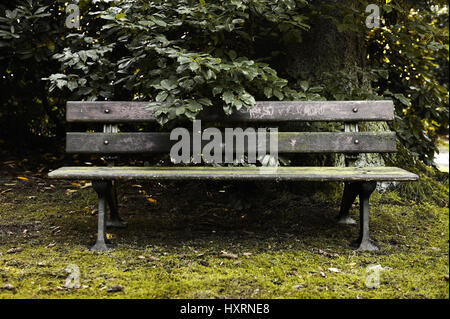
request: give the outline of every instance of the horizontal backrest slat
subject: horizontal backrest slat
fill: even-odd
[[[278,152],[283,153],[363,153],[396,152],[396,137],[394,132],[278,132]],[[108,133],[78,133],[72,132],[67,134],[66,145],[66,152],[71,153],[118,154],[129,153],[151,153],[170,152],[172,145],[178,141],[170,141],[170,133],[118,133],[114,134]],[[266,139],[269,146],[269,132]],[[204,144],[209,141],[203,141]]]
[[[221,108],[207,107],[198,119],[216,121],[234,121],[265,122],[272,121],[276,122],[295,121],[389,121],[394,119],[394,107],[392,101],[388,100],[378,101],[297,101],[283,102],[271,101],[257,102],[255,106],[248,110],[244,108],[227,117]],[[156,120],[151,110],[147,108],[150,102],[122,102],[102,101],[88,102],[68,101],[66,116],[68,122],[92,122],[115,123],[140,122],[151,122]]]

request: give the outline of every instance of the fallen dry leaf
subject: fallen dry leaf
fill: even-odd
[[[306,285],[302,284],[297,285],[293,286],[294,289],[301,289],[306,287]]]
[[[12,248],[6,251],[7,254],[11,254],[21,252],[23,251],[23,248],[21,247],[15,247],[13,248]]]
[[[225,251],[221,251],[220,257],[225,258],[233,259],[237,259],[238,257],[237,255],[230,253],[229,253]]]
[[[1,288],[7,290],[11,290],[9,291],[15,290],[15,286],[14,286],[11,284],[6,284],[2,287],[0,287]]]
[[[60,226],[53,226],[55,227],[50,227],[52,234],[55,234],[60,232],[62,227]]]
[[[320,254],[327,257],[337,257],[340,256],[336,253],[331,253],[324,251],[320,249],[318,251],[319,255]]]
[[[5,190],[4,190],[0,192],[0,195],[10,191],[14,189],[10,188]]]
[[[337,268],[329,267],[331,268],[328,268],[329,271],[337,273],[340,273],[340,270]]]
[[[107,288],[107,290],[108,293],[120,292],[121,291],[125,288],[124,287],[120,285],[114,285]]]
[[[24,181],[30,180],[26,177],[21,176],[17,176],[17,179],[22,180],[26,180]]]
[[[149,259],[155,261],[160,261],[160,258],[159,258],[155,256],[149,255]]]

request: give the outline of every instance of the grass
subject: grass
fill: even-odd
[[[319,191],[306,195],[294,184],[283,185],[270,183],[244,185],[213,183],[121,184],[119,190],[122,216],[130,223],[126,230],[108,230],[116,249],[103,253],[90,252],[87,247],[95,241],[96,219],[96,196],[89,184],[51,181],[29,172],[23,174],[28,180],[10,174],[0,180],[0,298],[449,298],[448,274],[449,270],[449,215],[448,200],[438,193],[439,200],[430,201],[411,199],[394,190],[382,195],[375,193],[372,200],[371,233],[381,251],[360,253],[350,249],[347,244],[358,236],[358,227],[337,225],[334,220],[338,207],[338,198]],[[366,267],[371,264],[381,265],[380,286],[377,290],[365,287]],[[69,289],[64,287],[68,273],[65,269],[72,263],[80,268],[80,289]],[[121,284],[123,291],[108,292],[108,287]],[[220,255],[222,251],[236,255],[228,259]],[[24,250],[8,254],[9,249],[19,247]],[[235,195],[244,192],[247,199],[237,199]],[[444,187],[448,196],[448,177]],[[357,219],[357,204],[352,213]]]

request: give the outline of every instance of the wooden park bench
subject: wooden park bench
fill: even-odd
[[[378,182],[387,181],[413,181],[418,179],[417,175],[396,167],[358,167],[354,166],[357,153],[396,152],[396,136],[394,132],[358,132],[358,121],[390,121],[394,119],[394,107],[392,101],[333,101],[303,102],[257,102],[256,106],[249,110],[241,110],[231,116],[226,116],[220,112],[206,113],[201,116],[201,120],[224,123],[243,122],[256,126],[267,123],[296,122],[342,122],[344,128],[342,132],[278,132],[278,153],[345,153],[347,167],[278,167],[274,168],[231,166],[203,166],[127,167],[110,165],[103,167],[63,167],[49,173],[49,178],[92,180],[92,185],[98,196],[98,231],[96,244],[90,250],[103,251],[111,248],[106,238],[106,227],[122,227],[126,224],[119,218],[116,191],[116,182],[121,180],[254,180],[344,182],[345,184],[338,220],[341,223],[354,223],[348,213],[358,194],[360,199],[360,234],[355,247],[359,250],[376,250],[377,248],[369,239],[369,199]],[[68,102],[66,114],[68,122],[104,123],[104,132],[67,132],[66,151],[70,153],[99,154],[106,156],[122,154],[136,154],[169,152],[172,144],[169,138],[169,133],[153,132],[119,132],[118,123],[134,123],[155,122],[155,117],[147,107],[148,102],[111,102]],[[106,220],[106,209],[109,205],[110,219]]]

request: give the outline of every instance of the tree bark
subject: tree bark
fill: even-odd
[[[288,57],[284,59],[285,63],[282,69],[286,70],[287,76],[295,81],[306,80],[312,83],[322,84],[327,82],[332,74],[336,75],[336,82],[329,85],[332,86],[337,85],[342,92],[342,99],[346,99],[345,96],[350,96],[353,89],[361,89],[372,94],[371,82],[364,72],[368,70],[367,53],[363,34],[352,31],[339,32],[334,23],[331,19],[318,15],[310,21],[311,29],[305,35],[301,43],[292,45],[287,52]],[[356,164],[363,166],[374,166],[385,165],[382,156],[378,154],[361,154]],[[338,4],[364,12],[365,8],[358,7],[358,2],[347,0],[314,0],[311,5],[318,6],[325,4]],[[360,131],[385,131],[389,129],[387,123],[382,122],[359,124]],[[344,165],[344,156],[332,156],[330,160],[335,165]],[[339,9],[329,13],[341,21]],[[329,95],[327,99],[335,99],[336,97]]]

